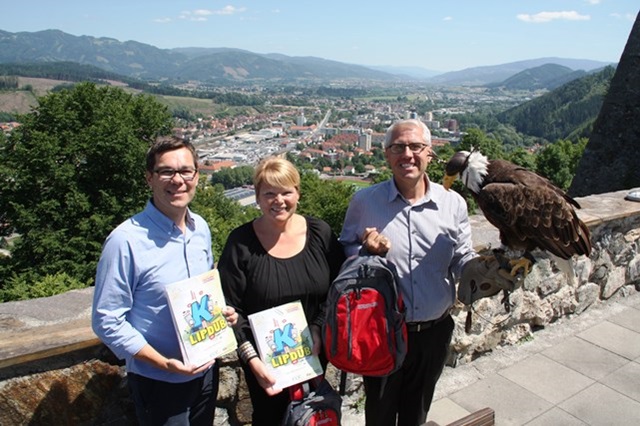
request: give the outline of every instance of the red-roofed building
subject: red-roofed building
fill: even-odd
[[[204,162],[199,164],[199,170],[204,173],[211,174],[217,172],[224,168],[234,168],[238,165],[233,161],[218,161],[220,162],[211,163],[207,166]]]
[[[446,139],[434,138],[432,138],[432,146],[445,146],[450,144],[450,141]]]

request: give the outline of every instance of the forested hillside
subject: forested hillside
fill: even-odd
[[[518,132],[552,141],[583,136],[590,131],[592,125],[602,105],[603,100],[615,71],[614,67],[609,66],[598,72],[570,82],[547,94],[498,114],[497,119],[502,123],[514,126]],[[576,134],[575,129],[582,129],[580,134]]]
[[[0,64],[0,76],[18,76],[44,78],[67,81],[88,81],[113,80],[125,82],[138,80],[130,78],[89,65],[85,65],[74,62],[47,62],[45,63],[12,63]]]
[[[75,62],[46,62],[44,63],[14,63],[0,64],[0,77],[6,79],[10,76],[15,76],[39,78],[43,78],[68,82],[96,82],[96,83],[117,81],[125,84],[132,88],[141,90],[148,93],[181,96],[196,96],[200,94],[185,91],[168,85],[160,84],[151,85],[138,79],[107,71],[91,65],[82,64]],[[19,89],[16,85],[15,89]]]

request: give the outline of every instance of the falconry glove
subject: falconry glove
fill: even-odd
[[[458,287],[458,299],[464,304],[468,306],[472,305],[476,300],[486,297],[494,296],[502,290],[505,296],[502,302],[508,312],[511,306],[508,297],[509,293],[518,288],[521,284],[523,279],[521,275],[512,276],[509,271],[503,268],[498,260],[492,256],[479,256],[469,261],[464,267]],[[465,331],[469,332],[471,325],[471,312],[469,310],[465,327]]]
[[[463,270],[458,288],[458,298],[464,305],[470,305],[478,299],[492,296],[503,290],[510,292],[514,290],[521,284],[522,278],[518,276],[511,276],[508,270],[502,268],[498,260],[492,256],[479,256],[469,261],[465,266]]]

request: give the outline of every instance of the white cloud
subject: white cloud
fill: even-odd
[[[204,9],[198,9],[191,12],[193,15],[200,16],[207,16],[213,14],[214,12]]]
[[[611,13],[610,17],[611,16],[617,19],[621,19],[626,20],[633,22],[634,22],[636,18],[633,14],[629,13],[625,14],[615,13]]]
[[[601,2],[601,0],[584,0],[588,3],[594,5],[600,4]]]
[[[227,5],[221,9],[216,10],[202,9],[198,9],[191,11],[184,11],[179,15],[179,19],[183,19],[193,21],[207,21],[209,16],[214,15],[231,15],[244,12],[247,10],[246,7],[237,8],[231,5]]]
[[[447,16],[443,18],[443,21],[452,21],[453,19],[453,17],[449,16]]]
[[[515,17],[520,20],[525,22],[536,23],[545,23],[550,22],[556,20],[565,20],[574,21],[591,20],[590,15],[581,15],[575,11],[561,11],[559,12],[542,12],[535,14],[519,14]]]
[[[156,18],[158,19],[154,19],[154,22],[162,24],[171,22],[173,20],[170,18]]]
[[[212,12],[213,14],[218,15],[230,15],[238,13],[241,13],[246,11],[246,7],[235,8],[234,6],[228,5],[221,9],[213,11]]]

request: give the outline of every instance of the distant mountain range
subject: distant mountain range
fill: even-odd
[[[444,73],[429,79],[429,82],[436,84],[457,85],[485,85],[502,82],[519,73],[528,69],[542,66],[548,64],[554,64],[568,68],[571,70],[579,70],[590,71],[600,69],[612,63],[582,59],[571,59],[552,57],[543,58],[513,62],[500,65],[475,67],[457,71]]]
[[[526,69],[498,83],[490,83],[484,86],[496,88],[497,87],[509,90],[536,90],[543,89],[552,90],[558,88],[566,83],[583,77],[589,73],[583,70],[579,70],[575,71],[568,67],[552,63],[548,63],[537,67]],[[590,72],[596,72],[602,68]]]
[[[281,54],[259,54],[244,50],[228,48],[186,48],[162,49],[134,41],[122,42],[111,38],[71,35],[58,30],[12,33],[0,30],[0,63],[74,62],[97,67],[110,72],[150,81],[166,81],[175,83],[193,80],[210,83],[277,81],[290,82],[341,80],[359,80],[397,81],[411,79],[442,85],[483,85],[500,83],[528,69],[550,64],[568,68],[563,74],[566,79],[575,70],[588,71],[604,67],[609,63],[588,60],[553,58],[542,58],[499,65],[478,67],[436,75],[437,72],[415,67],[369,66],[350,64],[314,57],[293,57]],[[508,83],[522,85],[526,79],[522,78],[519,83]]]

